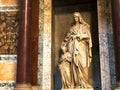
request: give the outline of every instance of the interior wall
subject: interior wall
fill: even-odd
[[[54,27],[53,32],[52,34],[54,39],[53,40],[54,46],[53,44],[54,48],[53,50],[54,54],[53,60],[54,64],[54,74],[55,82],[54,80],[55,85],[55,87],[54,85],[55,90],[60,90],[61,86],[60,76],[58,68],[58,63],[60,56],[60,49],[61,43],[64,39],[66,35],[67,31],[68,32],[72,22],[73,22],[73,14],[75,11],[79,11],[81,14],[84,20],[89,24],[90,24],[91,28],[92,40],[93,45],[92,52],[93,55],[92,64],[90,68],[90,71],[92,71],[91,75],[90,73],[91,84],[94,84],[94,87],[97,88],[99,89],[97,90],[100,90],[101,87],[100,82],[100,77],[99,56],[99,48],[98,37],[97,18],[97,11],[96,4],[94,3],[92,4],[85,4],[69,6],[55,7],[54,6],[53,17],[53,21],[54,25],[53,25]],[[96,78],[91,78],[94,76]]]

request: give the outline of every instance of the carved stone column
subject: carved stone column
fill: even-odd
[[[29,59],[30,55],[30,33],[31,35],[30,30],[30,8],[31,10],[30,3],[32,1],[28,0],[20,0],[21,4],[21,10],[20,25],[19,33],[18,44],[18,55],[17,70],[17,81],[16,79],[17,84],[15,90],[32,90],[30,82],[30,57]]]
[[[113,19],[113,23],[114,37],[114,42],[115,46],[114,44],[115,50],[115,55],[116,69],[116,78],[117,84],[116,82],[116,87],[120,87],[120,10],[119,12],[120,8],[120,0],[113,0],[112,3],[112,7]]]

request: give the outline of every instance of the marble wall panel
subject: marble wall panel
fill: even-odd
[[[17,45],[18,31],[19,26],[18,22],[19,18],[19,9],[18,0],[0,0],[0,90],[13,90],[14,86],[15,86],[16,78],[16,69],[17,57],[16,53],[17,49]]]
[[[51,11],[52,7],[51,4],[52,6],[52,1],[50,0],[44,0],[44,26],[43,41],[43,77],[42,78],[43,82],[42,86],[43,84],[42,89],[45,90],[51,90],[52,89],[51,85],[52,87],[52,73],[51,69],[52,71],[51,64],[52,66],[51,53],[51,44],[52,44],[51,40],[51,36],[52,26],[51,28],[52,22],[51,24],[52,18],[52,9]]]
[[[0,81],[0,90],[13,90],[16,83],[14,82],[16,81]]]
[[[16,77],[16,71],[15,73],[16,69],[16,62],[0,62],[0,80],[7,80],[5,81],[14,80],[16,79],[15,75]]]
[[[5,90],[9,89],[12,90],[14,88],[16,80],[16,67],[17,59],[17,55],[0,55],[0,90],[4,90],[5,88]]]
[[[44,25],[44,0],[40,0],[39,3],[40,1],[39,10],[39,36],[38,40],[39,38],[38,45],[38,78],[37,76],[38,82],[38,86],[39,90],[42,90],[42,85],[43,79],[42,81],[43,73],[43,39]]]
[[[40,14],[39,21],[40,19],[39,24],[40,24],[39,29],[40,29],[39,33],[40,31],[39,36],[39,49],[38,54],[39,52],[38,59],[38,79],[39,89],[46,90],[52,90],[52,86],[51,84],[52,80],[51,69],[52,71],[51,66],[51,34],[52,26],[51,28],[52,22],[51,24],[52,14],[52,10],[51,12],[52,5],[51,7],[52,3],[51,0],[39,0],[41,1],[40,6]],[[41,75],[43,76],[40,76]]]
[[[113,39],[112,23],[111,12],[111,0],[98,0],[98,5],[97,3],[98,9],[98,22],[99,36],[99,40],[100,56],[100,64],[101,74],[101,78],[102,90],[114,90],[115,88],[115,74],[114,59],[114,54]]]
[[[0,0],[0,6],[7,6],[5,5],[14,6],[18,6],[19,4],[19,0]]]
[[[2,4],[0,7],[0,54],[16,54],[17,48],[17,43],[18,39],[17,41],[18,36],[19,22],[18,24],[19,18],[19,6],[7,6],[9,5],[5,6],[2,6],[3,4],[2,2]]]

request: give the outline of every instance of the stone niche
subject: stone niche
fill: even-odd
[[[93,43],[92,52],[92,62],[89,69],[89,80],[94,90],[114,90],[115,86],[114,58],[113,41],[112,21],[111,16],[111,2],[107,0],[57,0],[40,0],[40,7],[39,34],[39,44],[38,65],[38,80],[39,90],[61,90],[62,87],[60,75],[58,68],[58,61],[60,58],[61,50],[60,52],[60,47],[61,43],[69,29],[73,20],[73,13],[77,11],[80,12],[83,18],[90,26],[92,37],[92,45]]]
[[[73,21],[73,13],[77,11],[78,12],[80,12],[83,18],[90,26],[92,38],[93,47],[92,48],[92,62],[89,68],[89,80],[91,84],[95,90],[101,90],[100,72],[100,67],[99,50],[98,32],[98,27],[97,10],[97,1],[95,0],[92,1],[86,0],[82,2],[83,1],[72,0],[68,1],[62,0],[61,1],[57,0],[53,0],[53,20],[52,38],[53,48],[54,48],[52,52],[53,52],[52,62],[53,66],[54,80],[54,90],[61,90],[62,85],[61,81],[60,74],[58,67],[58,62],[60,58],[61,51],[60,50],[61,43],[65,37],[70,28],[71,25]]]

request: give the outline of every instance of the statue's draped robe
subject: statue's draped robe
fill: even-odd
[[[62,78],[62,87],[68,89],[66,88],[71,88],[71,70],[70,72],[71,65],[70,67],[71,59],[72,59],[70,53],[65,53],[67,54],[62,55],[60,59],[62,59],[59,61],[61,61],[59,66]]]
[[[75,88],[79,87],[82,88],[86,88],[90,86],[88,80],[88,68],[90,64],[92,56],[91,52],[92,44],[90,30],[89,26],[84,24],[80,24],[80,26],[79,27],[73,26],[72,26],[70,30],[67,34],[67,36],[66,36],[64,41],[62,42],[62,46],[60,47],[66,47],[69,53],[71,54],[72,58],[71,62],[69,62],[70,67],[69,70],[70,68],[71,87],[75,87]],[[61,75],[62,77],[66,78],[68,77],[65,77]],[[65,72],[62,72],[62,70],[59,71],[63,73]],[[62,88],[66,88],[65,86]]]

